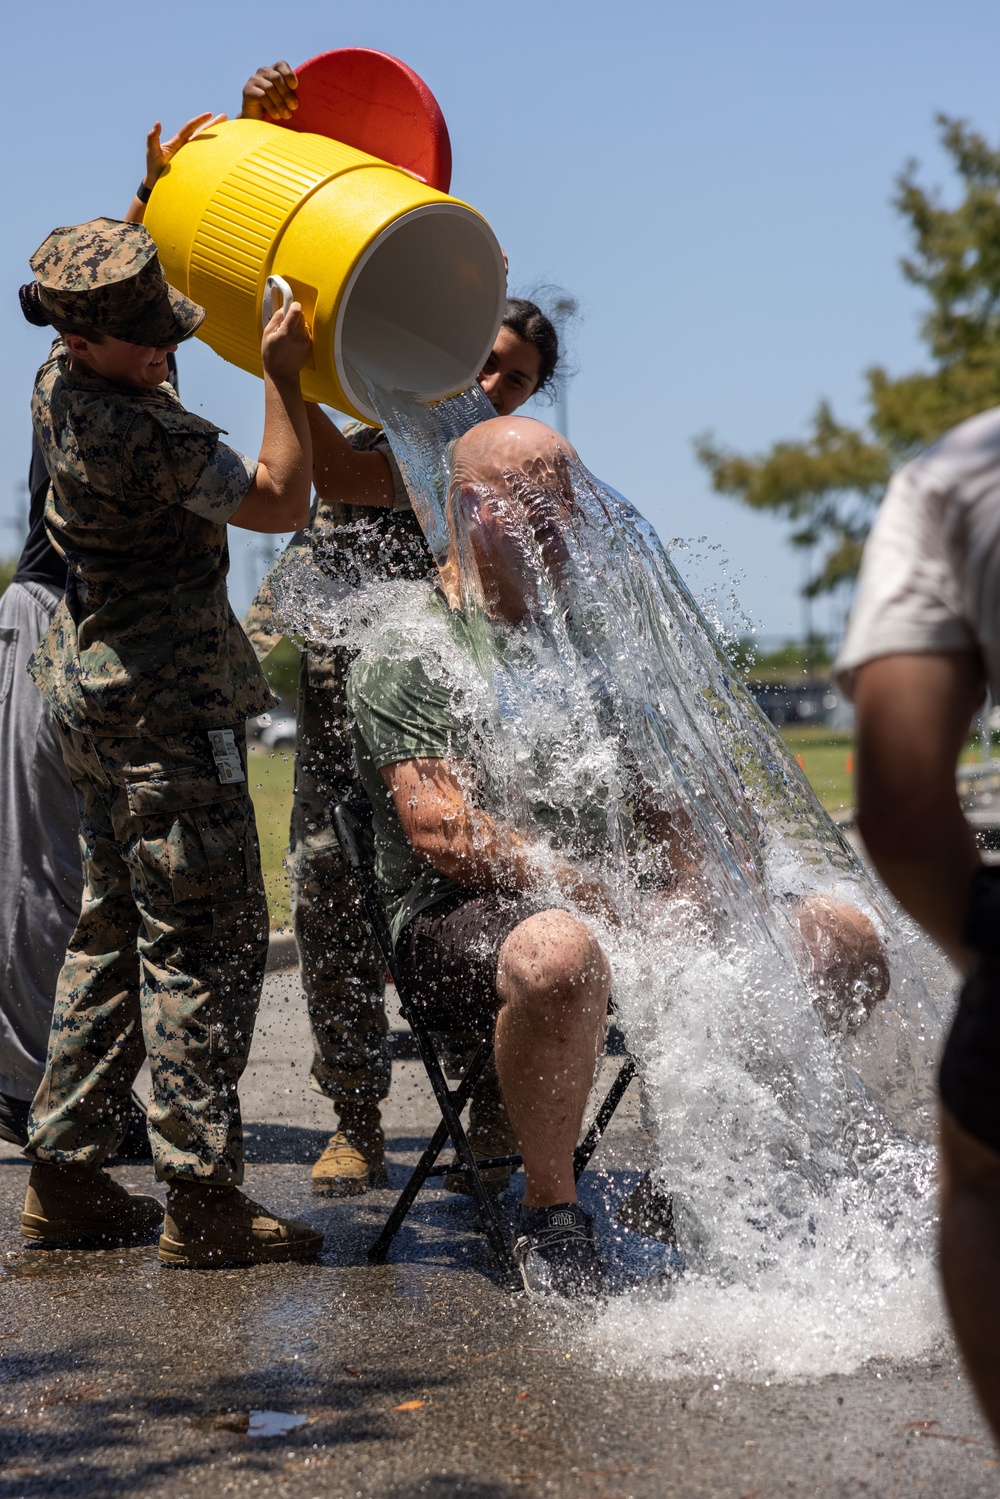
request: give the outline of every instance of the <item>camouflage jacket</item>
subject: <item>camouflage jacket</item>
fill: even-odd
[[[267,710],[275,701],[246,638],[229,606],[225,581],[229,563],[226,523],[253,481],[256,465],[219,442],[219,428],[184,409],[167,384],[148,392],[125,388],[84,369],[72,368],[58,339],[37,377],[32,406],[33,426],[52,481],[44,516],[50,539],[69,567],[67,593],[27,668],[58,717],[71,727],[96,735],[164,734],[235,723]]]
[[[392,509],[346,504],[315,497],[308,531],[322,535],[352,522],[363,521],[373,529],[370,560],[373,564],[381,541],[390,555],[397,553],[395,572],[401,576],[423,577],[432,569],[433,559],[422,537],[396,460],[382,429],[351,420],[343,427],[344,436],[357,451],[380,451],[389,463],[394,487],[394,503]],[[297,533],[265,577],[242,622],[260,660],[264,661],[284,636],[274,617],[274,583],[308,548],[308,532]],[[313,649],[308,652],[305,669],[313,686],[332,687],[336,669],[327,653]],[[408,560],[401,561],[404,547]]]

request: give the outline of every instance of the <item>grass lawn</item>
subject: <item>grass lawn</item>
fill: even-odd
[[[294,755],[271,753],[251,740],[248,746],[248,767],[251,793],[254,804],[261,850],[262,863],[272,928],[289,926],[290,920],[290,895],[288,874],[285,861],[289,838],[289,822],[292,803],[294,764]]]
[[[847,732],[836,732],[821,726],[786,727],[780,731],[783,739],[795,755],[824,807],[831,813],[853,809],[853,735]],[[981,739],[974,737],[967,741],[961,757],[961,764],[979,763],[984,757]]]
[[[834,731],[820,725],[783,728],[780,732],[784,740],[798,760],[823,806],[831,813],[849,810],[853,807],[853,737],[851,733]]]

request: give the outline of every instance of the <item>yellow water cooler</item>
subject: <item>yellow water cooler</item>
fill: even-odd
[[[260,336],[271,277],[286,283],[302,306],[313,337],[313,354],[301,380],[305,397],[377,422],[360,375],[428,402],[456,393],[474,382],[492,348],[505,303],[505,270],[502,251],[489,225],[473,208],[418,181],[406,171],[324,136],[282,130],[266,122],[238,119],[217,125],[182,148],[154,188],[145,218],[169,282],[207,309],[199,336],[228,361],[261,375]]]

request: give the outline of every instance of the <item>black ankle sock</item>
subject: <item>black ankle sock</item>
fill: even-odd
[[[545,1229],[551,1225],[551,1214],[570,1214],[576,1223],[586,1220],[583,1211],[577,1203],[565,1203],[541,1207],[520,1207],[520,1226],[527,1231]]]

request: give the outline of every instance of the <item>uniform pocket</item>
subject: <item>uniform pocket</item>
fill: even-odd
[[[19,636],[18,626],[1,626],[0,631],[0,703],[4,702],[9,695],[13,680]]]
[[[213,804],[241,800],[245,791],[245,783],[220,783],[216,775],[193,769],[165,771],[146,776],[126,774],[125,785],[129,812],[133,817],[142,819],[159,816],[169,816]]]
[[[259,894],[263,887],[254,814],[246,783],[221,785],[215,778],[190,770],[126,780],[129,813],[138,825],[133,850],[142,883],[151,901],[180,905],[204,904],[206,909]]]
[[[262,888],[259,853],[252,808],[248,795],[235,800],[215,804],[179,815],[173,829],[169,849],[169,870],[173,898],[176,903],[210,901],[213,906],[244,900]]]

